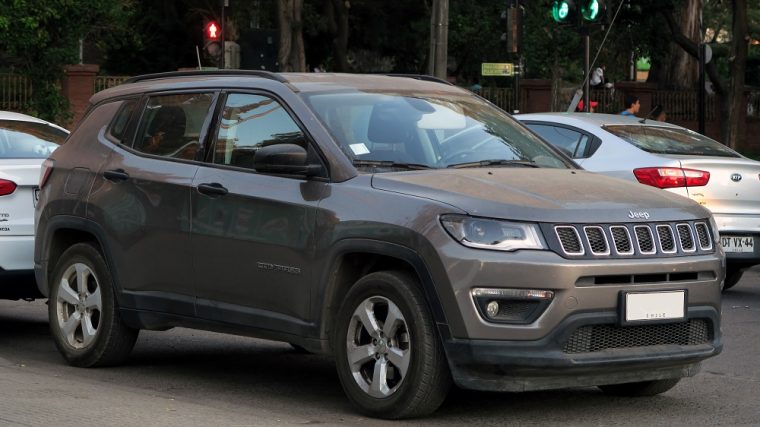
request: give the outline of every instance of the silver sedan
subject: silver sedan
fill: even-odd
[[[727,257],[727,272],[724,289],[730,288],[738,282],[745,268],[760,263],[760,162],[749,159],[713,140],[683,127],[661,122],[617,115],[578,113],[540,113],[514,116],[536,133],[572,158],[585,169],[657,187],[693,199],[713,212],[721,237],[721,242]]]

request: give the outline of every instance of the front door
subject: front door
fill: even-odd
[[[228,95],[219,121],[215,143],[209,156],[208,166],[201,167],[193,180],[192,205],[192,251],[196,270],[197,308],[199,317],[230,323],[255,325],[259,328],[298,333],[309,317],[309,299],[312,277],[311,262],[314,257],[315,211],[325,187],[324,181],[260,174],[254,169],[253,160],[256,150],[262,146],[281,143],[308,144],[304,133],[285,108],[276,100],[268,96],[238,93]]]

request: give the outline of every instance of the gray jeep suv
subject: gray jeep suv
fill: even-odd
[[[171,73],[138,77],[94,96],[86,116],[67,142],[45,162],[41,176],[35,252],[36,276],[41,292],[49,297],[50,324],[57,347],[71,365],[86,367],[117,364],[127,358],[140,329],[163,330],[178,326],[235,333],[288,342],[313,352],[332,353],[346,396],[365,414],[388,419],[430,414],[441,404],[452,382],[466,389],[518,391],[575,386],[599,386],[606,392],[629,395],[657,395],[697,372],[701,360],[720,353],[720,290],[725,261],[710,213],[690,200],[647,187],[586,172],[499,109],[467,91],[428,77],[324,74],[281,74],[241,72]]]

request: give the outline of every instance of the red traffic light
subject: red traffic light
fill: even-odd
[[[220,40],[220,29],[215,21],[211,21],[206,24],[204,31],[204,34],[207,39],[212,40]]]

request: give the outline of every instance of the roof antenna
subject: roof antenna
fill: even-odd
[[[658,116],[662,110],[662,106],[660,104],[656,104],[652,109],[646,117],[640,120],[639,119],[639,123],[644,124],[646,123],[646,120]]]

